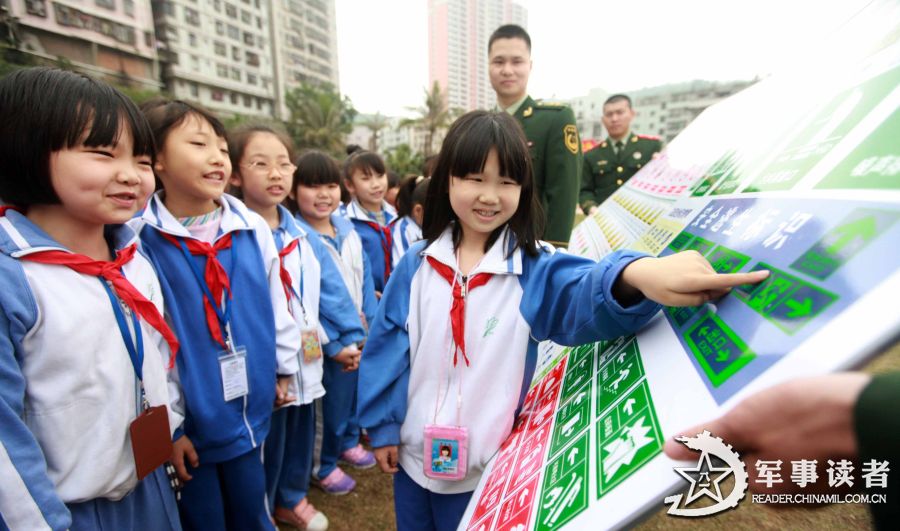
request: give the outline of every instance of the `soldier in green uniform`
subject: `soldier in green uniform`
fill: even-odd
[[[524,29],[516,25],[503,25],[491,35],[488,45],[490,81],[497,95],[498,107],[514,116],[523,127],[531,152],[536,193],[546,217],[546,223],[542,238],[556,246],[567,246],[574,222],[574,214],[578,196],[582,158],[581,148],[574,115],[570,107],[559,104],[537,102],[527,95],[527,83],[532,66],[530,37]]]
[[[608,133],[608,138],[584,154],[584,161],[579,202],[585,214],[592,214],[597,207],[639,170],[652,159],[653,155],[662,149],[662,141],[657,137],[635,134],[630,131],[631,122],[635,115],[630,98],[623,94],[616,94],[608,98],[604,103],[602,121]]]

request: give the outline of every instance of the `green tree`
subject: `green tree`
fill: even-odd
[[[343,156],[345,136],[352,131],[353,119],[357,113],[348,97],[343,97],[330,85],[324,84],[319,86],[304,84],[286,94],[286,103],[290,114],[285,126],[298,148],[311,148],[323,150],[337,156]]]
[[[376,114],[367,116],[361,120],[359,124],[368,129],[371,133],[368,150],[376,153],[378,149],[378,135],[381,130],[388,126],[389,123],[388,118],[377,112]]]
[[[389,168],[402,176],[409,174],[421,175],[421,169],[424,162],[424,156],[418,152],[413,152],[408,144],[400,144],[400,145],[387,151],[385,155],[385,162]]]
[[[424,106],[418,107],[408,107],[408,109],[417,112],[419,116],[401,121],[401,126],[421,127],[425,132],[424,158],[429,157],[433,152],[433,139],[438,130],[448,127],[452,120],[454,114],[448,108],[445,95],[441,90],[439,83],[435,81],[430,91],[426,89]]]

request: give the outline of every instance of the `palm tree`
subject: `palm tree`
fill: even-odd
[[[377,152],[378,144],[378,133],[389,124],[388,118],[383,115],[378,111],[375,115],[368,115],[358,124],[370,130],[371,134],[369,141],[369,151],[373,152]]]
[[[401,126],[409,126],[420,127],[426,131],[424,151],[424,158],[428,157],[432,154],[433,148],[432,144],[435,133],[439,130],[447,127],[452,120],[452,114],[448,108],[445,96],[441,90],[439,83],[435,81],[430,91],[425,90],[425,104],[421,107],[408,107],[408,109],[416,112],[420,115],[415,118],[407,119],[401,122]]]
[[[319,149],[340,156],[344,153],[344,137],[352,131],[352,125],[356,112],[349,98],[343,97],[330,85],[325,84],[318,86],[304,84],[286,93],[286,102],[290,115],[286,127],[298,148],[308,148]]]

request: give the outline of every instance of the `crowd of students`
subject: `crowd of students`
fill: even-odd
[[[665,305],[696,305],[726,292],[731,286],[763,280],[767,272],[719,276],[698,253],[687,252],[660,259],[629,251],[615,252],[598,263],[560,252],[538,240],[540,215],[535,206],[529,147],[517,122],[506,114],[477,111],[464,115],[451,126],[429,178],[409,177],[398,186],[397,208],[387,202],[388,172],[378,154],[357,150],[340,165],[328,155],[312,150],[297,158],[288,137],[268,126],[244,126],[228,132],[210,112],[182,101],[154,100],[139,108],[109,85],[78,74],[46,68],[20,70],[0,80],[0,306],[0,521],[11,529],[272,529],[276,520],[303,529],[327,529],[328,519],[306,500],[311,480],[332,495],[348,493],[356,483],[339,465],[394,472],[395,507],[399,529],[455,529],[485,466],[510,431],[534,371],[537,343],[547,339],[570,346],[629,333],[644,325]],[[375,455],[359,444],[364,429]]]

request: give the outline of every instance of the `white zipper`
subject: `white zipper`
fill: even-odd
[[[247,413],[248,399],[249,393],[243,397],[243,401],[242,418],[245,426],[250,436],[251,440],[252,447],[256,449],[257,444],[253,430],[247,418]],[[230,321],[226,325],[227,333],[229,338],[233,338],[233,336]],[[249,373],[248,375],[248,382],[249,380]],[[249,365],[249,360],[247,362]]]

